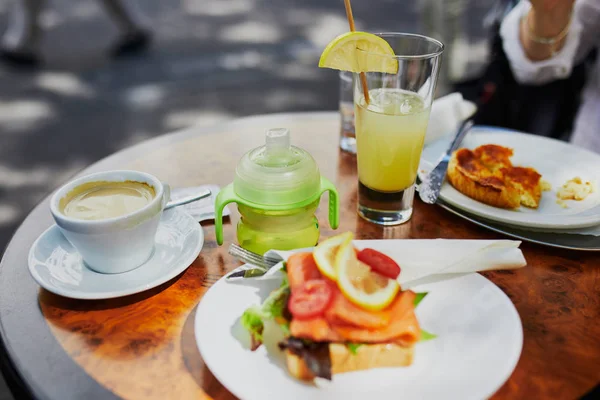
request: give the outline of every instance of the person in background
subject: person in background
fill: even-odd
[[[504,49],[514,76],[519,83],[528,84],[543,84],[554,80],[567,78],[571,73],[573,66],[582,61],[589,53],[600,45],[600,0],[523,0],[513,8],[503,20],[500,30]],[[576,117],[570,141],[574,144],[600,153],[600,64],[597,60],[587,77],[583,93],[582,102]]]
[[[44,0],[14,0],[13,7],[9,15],[7,28],[0,42],[0,57],[6,62],[19,65],[37,65],[40,61],[38,54],[38,50],[40,38],[39,16],[45,2]],[[101,0],[106,10],[115,22],[121,32],[121,37],[111,50],[112,56],[118,56],[144,49],[150,42],[151,36],[143,21],[143,18],[134,0],[121,1],[117,0]]]

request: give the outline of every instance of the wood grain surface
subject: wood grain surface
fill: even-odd
[[[103,301],[83,301],[66,299],[40,289],[39,304],[53,334],[69,356],[97,382],[122,398],[166,399],[233,398],[204,365],[196,346],[193,325],[196,306],[208,288],[225,273],[240,264],[226,254],[226,246],[234,240],[238,214],[233,206],[231,220],[225,224],[225,246],[216,246],[213,223],[203,224],[206,240],[201,254],[185,272],[168,283],[147,292],[123,298]],[[581,396],[600,382],[600,277],[599,256],[593,253],[580,253],[523,244],[522,248],[529,266],[518,270],[486,273],[514,302],[522,320],[524,331],[523,353],[514,373],[492,398],[499,399],[571,399]],[[338,118],[279,117],[251,119],[225,125],[209,134],[173,136],[167,143],[141,146],[127,164],[105,162],[103,168],[129,167],[153,173],[174,187],[213,183],[224,185],[233,179],[235,165],[243,153],[262,142],[264,129],[277,126],[289,126],[292,130],[293,142],[309,151],[316,159],[324,175],[336,183],[341,197],[341,223],[338,232],[352,230],[359,239],[398,238],[448,238],[493,239],[501,236],[470,225],[442,209],[416,201],[412,221],[400,226],[383,228],[363,221],[356,215],[357,185],[355,157],[338,151]],[[323,237],[332,235],[327,222],[325,197],[318,211]]]

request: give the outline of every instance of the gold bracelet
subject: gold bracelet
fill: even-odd
[[[563,40],[568,33],[571,24],[572,16],[572,10],[569,16],[569,21],[565,27],[560,33],[553,37],[548,38],[546,37],[540,37],[535,34],[529,23],[528,16],[530,11],[521,18],[525,18],[525,22],[529,38],[534,42],[541,44],[553,46]]]

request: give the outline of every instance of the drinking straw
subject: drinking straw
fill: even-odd
[[[355,25],[351,7],[350,0],[344,0],[345,8],[349,26],[351,32],[355,32]],[[367,81],[366,76],[364,72],[360,72],[360,79],[364,95],[365,101],[367,105],[370,103]]]

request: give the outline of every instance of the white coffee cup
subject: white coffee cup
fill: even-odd
[[[51,212],[59,228],[65,237],[77,250],[88,267],[100,273],[121,273],[137,268],[149,259],[153,255],[156,234],[163,210],[170,197],[170,189],[168,185],[160,182],[156,177],[143,172],[128,170],[116,170],[96,173],[78,178],[64,185],[52,197],[50,203]],[[131,213],[116,217],[97,220],[89,220],[77,219],[67,216],[60,210],[60,201],[74,189],[85,183],[94,182],[123,182],[132,181],[146,184],[154,188],[155,196],[147,205]]]

